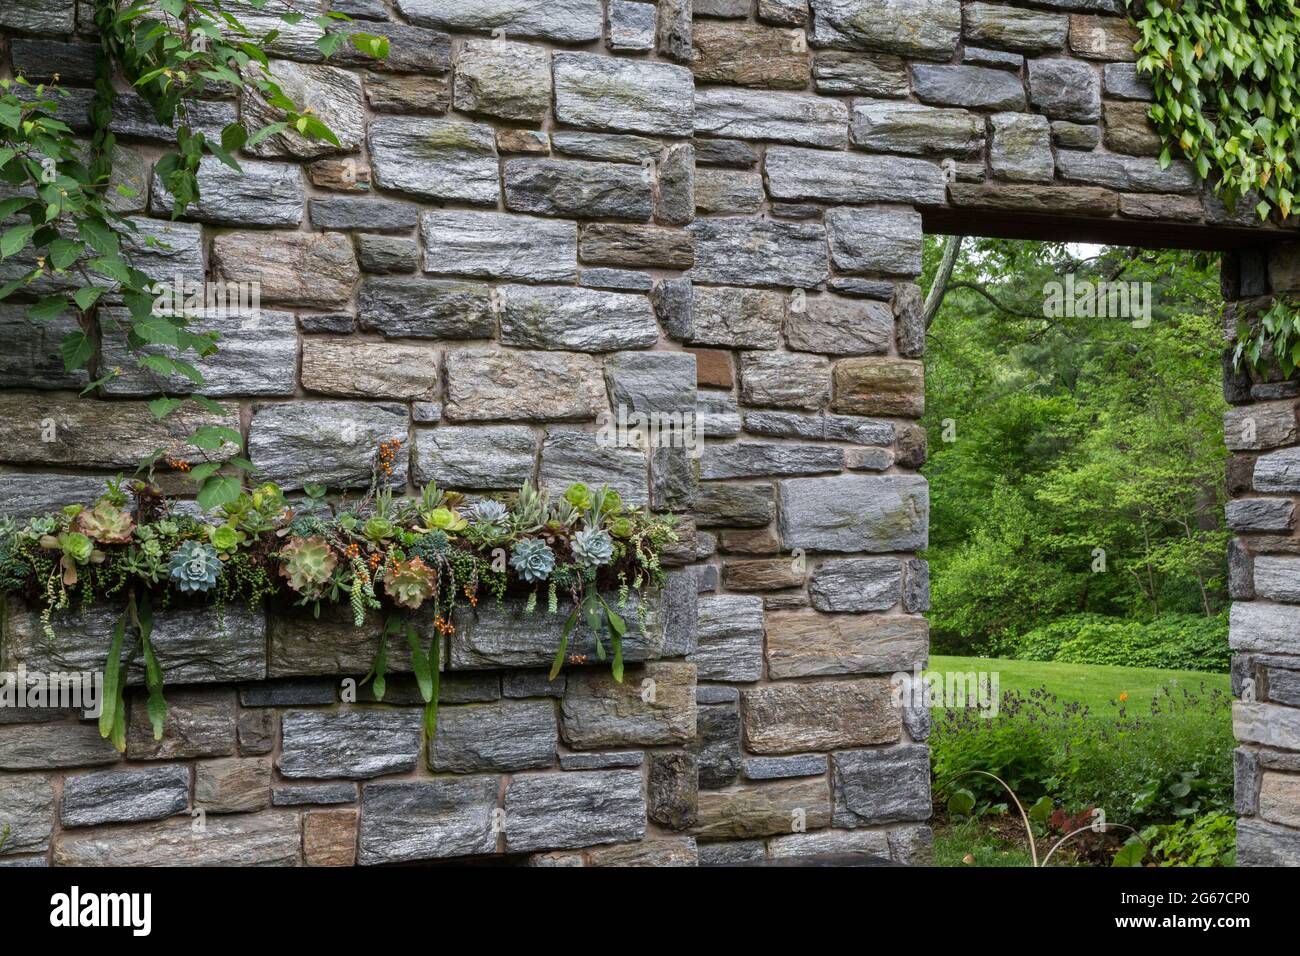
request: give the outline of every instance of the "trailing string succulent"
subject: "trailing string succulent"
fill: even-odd
[[[323,491],[291,503],[273,483],[245,491],[201,520],[144,481],[114,482],[97,501],[29,519],[26,523],[0,521],[0,591],[40,606],[48,638],[55,640],[53,611],[126,597],[127,607],[113,636],[108,668],[116,674],[127,629],[139,635],[146,666],[155,733],[161,736],[164,711],[160,671],[148,640],[155,608],[198,603],[221,607],[232,601],[300,606],[319,616],[322,604],[347,607],[356,626],[366,626],[375,611],[383,620],[374,666],[368,678],[378,699],[383,696],[389,639],[403,635],[411,649],[412,668],[427,702],[426,729],[436,732],[437,683],[444,639],[454,640],[458,627],[472,626],[480,598],[520,597],[527,613],[561,614],[563,604],[572,604],[553,660],[552,677],[568,662],[585,661],[585,654],[568,655],[568,644],[580,621],[589,630],[597,659],[609,659],[616,679],[622,680],[623,616],[633,591],[642,593],[662,585],[661,552],[676,537],[672,516],[656,516],[626,506],[614,490],[573,485],[558,500],[526,481],[516,494],[467,502],[463,495],[428,485],[413,499],[371,489],[358,501],[326,500]],[[123,746],[119,683],[106,687],[107,714],[100,731]],[[644,630],[646,601],[636,601],[638,623]]]

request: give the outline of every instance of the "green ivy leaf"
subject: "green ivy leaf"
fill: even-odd
[[[235,500],[241,492],[241,485],[238,478],[227,476],[213,475],[206,478],[202,483],[196,496],[198,504],[205,510],[212,510]]]

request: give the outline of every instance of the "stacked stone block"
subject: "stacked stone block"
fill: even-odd
[[[691,865],[857,851],[905,863],[928,860],[930,806],[925,715],[895,707],[887,676],[925,662],[928,645],[927,497],[920,289],[921,241],[926,222],[1018,217],[1054,225],[1063,239],[1087,223],[1263,239],[1277,234],[1206,195],[1183,162],[1161,171],[1120,5],[1110,0],[1056,0],[1045,10],[954,0],[352,0],[346,11],[392,46],[380,64],[346,47],[322,63],[316,26],[248,14],[255,31],[279,27],[274,68],[288,94],[312,106],[340,137],[339,149],[287,133],[262,140],[238,177],[216,162],[201,166],[202,200],[177,222],[152,166],[171,138],[138,97],[123,93],[114,108],[118,178],[139,194],[115,200],[140,226],[134,260],[153,277],[259,282],[262,309],[219,321],[223,348],[201,366],[224,410],[155,422],[146,400],[189,387],[135,370],[110,310],[102,311],[98,369],[122,368],[92,399],[76,398],[88,377],[63,371],[56,347],[71,318],[35,327],[17,305],[0,307],[0,510],[17,517],[94,497],[108,476],[207,422],[239,429],[261,474],[293,492],[314,481],[354,492],[368,485],[377,444],[402,440],[392,484],[410,491],[431,479],[481,496],[532,481],[610,483],[627,501],[680,516],[669,587],[652,611],[649,634],[629,640],[627,682],[584,667],[545,681],[558,623],[483,605],[445,646],[444,704],[438,742],[421,754],[418,694],[397,675],[383,704],[344,692],[370,668],[378,627],[238,610],[160,622],[154,636],[172,689],[168,735],[155,743],[135,691],[124,758],[74,715],[0,715],[0,819],[15,829],[3,859],[26,863],[385,863],[505,854],[540,865]],[[69,125],[89,129],[90,4],[81,0],[19,0],[0,9],[4,70],[63,77]],[[30,609],[11,610],[0,664],[93,669],[104,652],[111,609],[57,622],[58,642],[43,643]],[[1285,639],[1260,647],[1255,625],[1236,625],[1274,694],[1239,729],[1256,761],[1287,759]],[[1251,548],[1288,534],[1294,428],[1256,477],[1264,504],[1237,506]],[[705,448],[613,446],[600,435],[622,412],[698,417]],[[1286,847],[1287,769],[1276,761],[1258,776],[1260,845]],[[265,120],[267,105],[252,97],[196,103],[196,121],[213,133],[236,116]],[[1259,563],[1271,607],[1284,608],[1286,566]],[[0,261],[0,281],[28,266]],[[410,665],[392,648],[394,675]]]

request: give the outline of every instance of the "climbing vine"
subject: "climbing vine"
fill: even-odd
[[[1209,179],[1229,207],[1246,197],[1253,198],[1259,217],[1290,216],[1297,188],[1295,155],[1300,144],[1300,102],[1297,98],[1297,53],[1300,48],[1300,4],[1293,0],[1129,0],[1131,17],[1141,36],[1135,45],[1138,72],[1149,75],[1155,92],[1150,116],[1165,144],[1159,161],[1166,166],[1177,152],[1191,162],[1202,179]]]
[[[129,316],[119,324],[140,366],[164,380],[177,375],[193,384],[189,400],[212,413],[222,408],[200,393],[205,381],[194,361],[217,351],[217,335],[190,326],[190,315],[157,309],[153,280],[132,264],[131,252],[158,241],[144,236],[114,198],[133,198],[134,190],[113,180],[115,77],[119,77],[144,99],[158,123],[175,131],[176,147],[158,160],[156,170],[173,203],[174,219],[199,199],[198,164],[207,155],[239,172],[238,151],[288,130],[310,139],[339,143],[332,130],[308,109],[298,107],[274,79],[268,54],[279,35],[279,27],[256,34],[234,11],[271,11],[279,23],[295,26],[309,20],[321,31],[316,44],[326,58],[346,42],[376,59],[388,55],[386,38],[347,30],[348,16],[331,12],[313,17],[287,0],[95,0],[94,19],[99,36],[89,142],[79,139],[60,113],[70,94],[57,83],[35,85],[25,78],[0,79],[0,291],[0,302],[18,295],[31,303],[28,316],[39,323],[74,315],[77,325],[60,343],[66,369],[88,368],[94,374],[82,394],[95,390],[121,371],[93,367],[102,302],[120,300]],[[197,100],[251,96],[268,105],[280,118],[254,130],[247,110],[213,137],[201,130],[192,109]],[[215,454],[192,469],[200,504],[208,509],[234,500],[240,492],[240,479],[220,473]],[[202,457],[243,442],[236,430],[206,424],[185,439]],[[184,400],[164,395],[148,404],[155,417],[164,418],[182,406]],[[237,455],[228,460],[238,469],[252,471],[252,464]]]

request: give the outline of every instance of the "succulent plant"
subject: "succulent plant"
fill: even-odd
[[[634,528],[633,522],[628,517],[619,517],[610,522],[609,527],[609,533],[615,537],[626,539],[632,535]]]
[[[424,601],[433,595],[435,587],[435,574],[418,556],[404,561],[394,561],[390,563],[383,579],[384,590],[397,605],[417,610]]]
[[[74,523],[80,532],[102,543],[126,543],[131,539],[134,523],[130,515],[107,501],[100,501],[93,510],[79,512]]]
[[[510,564],[524,581],[531,584],[541,582],[550,576],[555,566],[555,555],[546,542],[539,538],[525,538],[518,541],[512,550]]]
[[[439,507],[431,510],[424,517],[425,527],[432,530],[440,530],[447,533],[462,531],[469,523],[453,509]]]
[[[376,515],[367,520],[362,527],[362,534],[369,541],[375,544],[380,544],[395,535],[398,529],[396,525],[387,518]]]
[[[60,564],[63,574],[63,583],[68,586],[76,585],[79,577],[78,567],[91,563],[102,563],[105,559],[105,554],[94,547],[94,541],[82,533],[74,531],[64,531],[57,535],[47,534],[40,538],[40,547],[61,552]]]
[[[337,567],[338,560],[325,538],[314,536],[306,538],[293,537],[278,554],[282,561],[280,572],[293,590],[309,598],[317,598]]]
[[[565,491],[564,499],[570,503],[574,509],[581,511],[587,509],[591,503],[591,491],[585,484],[579,483],[574,483]]]
[[[499,535],[504,533],[506,529],[509,515],[506,506],[497,501],[486,499],[476,503],[471,510],[471,515],[476,529],[485,534]]]
[[[603,530],[594,527],[577,532],[572,541],[572,548],[575,559],[581,564],[594,567],[609,563],[612,559],[613,543],[609,534]]]
[[[234,555],[246,538],[245,534],[230,524],[222,524],[209,527],[208,532],[209,543],[213,546],[221,560],[225,560]]]
[[[511,518],[511,524],[515,531],[521,533],[531,533],[540,529],[546,522],[549,509],[545,489],[535,490],[530,480],[526,479],[520,488]]]
[[[578,521],[579,514],[576,508],[566,499],[562,498],[552,504],[550,511],[551,517],[548,525],[557,530],[570,528]]]
[[[420,557],[426,564],[433,565],[446,553],[450,545],[450,539],[446,532],[438,529],[434,529],[418,537],[407,549],[409,554]]]
[[[206,592],[215,586],[222,569],[222,565],[216,549],[209,544],[193,540],[188,540],[181,543],[170,556],[168,563],[169,575],[174,585],[182,592]]]

